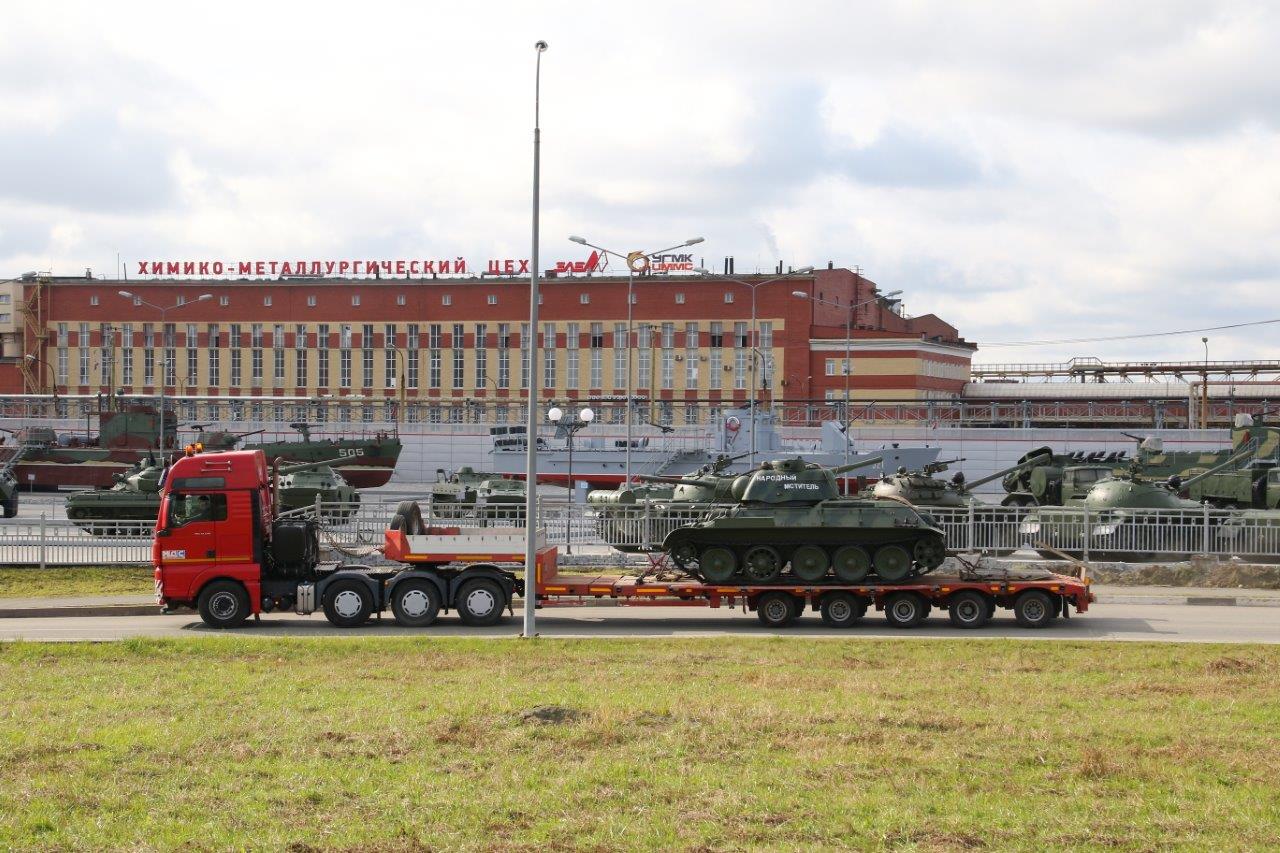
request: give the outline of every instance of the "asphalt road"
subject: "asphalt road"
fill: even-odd
[[[985,629],[964,632],[950,627],[945,614],[935,611],[925,625],[905,631],[888,628],[881,614],[870,614],[860,625],[848,630],[826,629],[815,614],[808,614],[793,627],[782,630],[765,630],[752,615],[726,609],[582,607],[539,610],[539,633],[546,637],[679,637],[741,635],[749,636],[943,638],[1003,637],[1025,639],[1146,641],[1169,642],[1280,643],[1280,613],[1272,607],[1141,604],[1095,604],[1093,610],[1039,631],[1020,629],[1004,611]],[[16,618],[0,620],[0,640],[92,641],[138,637],[240,636],[244,637],[425,636],[511,637],[519,633],[518,615],[488,629],[466,627],[450,614],[426,630],[398,628],[389,618],[358,629],[335,629],[319,614],[303,617],[290,614],[269,614],[234,631],[214,631],[203,626],[194,614],[98,617]]]

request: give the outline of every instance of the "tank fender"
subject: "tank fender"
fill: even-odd
[[[449,585],[435,570],[423,569],[410,569],[398,573],[388,581],[385,592],[386,600],[389,601],[393,600],[395,588],[401,583],[413,579],[424,579],[433,584],[439,593],[442,604],[446,605],[449,600]]]
[[[385,598],[382,592],[382,584],[378,579],[370,577],[363,571],[355,570],[358,568],[363,569],[368,567],[341,567],[315,582],[315,599],[318,604],[323,601],[327,588],[337,581],[348,579],[357,579],[367,586],[373,601],[375,610],[381,610],[385,604]]]
[[[510,608],[515,586],[515,579],[506,571],[493,564],[480,563],[468,566],[449,580],[448,594],[444,599],[446,608],[453,602],[460,587],[465,583],[476,578],[486,578],[496,581],[504,592],[506,599],[505,605]]]

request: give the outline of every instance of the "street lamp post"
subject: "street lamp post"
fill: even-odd
[[[117,295],[132,300],[137,304],[144,305],[160,312],[161,318],[161,333],[163,337],[167,314],[171,310],[211,299],[213,294],[208,293],[202,294],[191,302],[178,302],[171,306],[163,307],[144,300],[137,296],[132,291],[119,290]],[[167,357],[161,359],[161,370],[159,398],[159,447],[162,458],[165,457],[165,418],[164,397],[166,384],[168,380],[168,366]]]
[[[626,368],[626,415],[625,484],[631,481],[631,453],[633,441],[633,379],[632,356],[633,295],[635,272],[647,270],[649,263],[649,258],[678,248],[682,248],[705,242],[703,237],[690,238],[680,244],[662,249],[647,252],[639,251],[623,254],[592,243],[580,236],[569,236],[569,240],[578,244],[591,247],[604,254],[613,256],[622,260],[626,264],[628,272],[626,345],[627,349]],[[618,342],[614,340],[615,350]]]
[[[1209,350],[1207,337],[1202,337],[1202,342],[1205,351],[1204,364],[1205,365],[1202,377],[1201,427],[1202,428],[1208,428],[1209,424],[1209,398],[1208,385],[1209,363]]]
[[[851,422],[849,417],[850,405],[851,345],[852,320],[857,309],[884,299],[888,299],[901,294],[901,289],[874,296],[870,299],[847,306],[840,306],[838,302],[817,297],[806,291],[792,291],[792,297],[807,299],[817,304],[823,304],[839,307],[847,307],[846,326],[846,347],[843,367],[844,379],[844,464],[849,465],[850,440],[849,431],[851,427]]]
[[[579,430],[586,427],[594,420],[595,414],[589,407],[582,408],[573,420],[565,420],[565,411],[558,407],[552,407],[548,413],[548,420],[566,432],[568,455],[568,472],[569,504],[566,514],[566,553],[572,554],[572,539],[571,535],[572,515],[572,507],[576,493],[572,467],[574,434]]]
[[[548,46],[547,42],[540,40],[535,43],[535,117],[533,135],[533,157],[529,323],[530,341],[527,350],[529,381],[526,420],[526,510],[525,520],[526,534],[525,549],[522,638],[536,637],[537,559],[537,512],[536,439],[538,422],[536,413],[538,382],[537,373],[538,355],[537,336],[539,289],[540,145],[540,72],[541,56]]]
[[[753,362],[759,357],[760,390],[764,390],[766,368],[765,355],[759,348],[759,341],[756,290],[760,287],[780,281],[796,275],[805,275],[813,271],[813,266],[806,266],[780,276],[776,276],[753,284],[743,280],[731,277],[721,277],[720,280],[741,285],[751,290],[751,337]],[[756,417],[757,401],[755,397],[755,387],[752,391],[750,425],[751,439],[749,460],[751,469],[755,467],[757,446],[756,430],[757,422]],[[703,275],[713,275],[709,270],[698,268],[694,271]]]

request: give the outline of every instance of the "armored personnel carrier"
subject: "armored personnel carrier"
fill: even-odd
[[[945,558],[944,533],[931,518],[900,499],[843,499],[839,494],[836,478],[841,469],[826,469],[798,458],[769,461],[748,475],[735,479],[731,490],[737,505],[711,511],[703,520],[678,527],[665,537],[662,548],[679,568],[710,583],[770,583],[782,581],[812,584],[862,583],[872,574],[884,581],[896,581],[937,568]]]
[[[277,485],[281,507],[286,510],[313,505],[319,500],[321,507],[321,518],[332,523],[352,517],[357,512],[360,499],[359,492],[346,481],[337,471],[325,464],[304,463],[300,465],[280,467],[281,475]]]

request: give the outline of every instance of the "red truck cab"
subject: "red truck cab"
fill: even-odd
[[[163,606],[222,607],[247,606],[249,613],[260,613],[263,543],[271,522],[270,474],[262,450],[209,453],[188,452],[171,465],[162,481],[160,506],[152,545],[157,597]],[[225,579],[222,598],[215,592],[201,596],[212,582]]]

